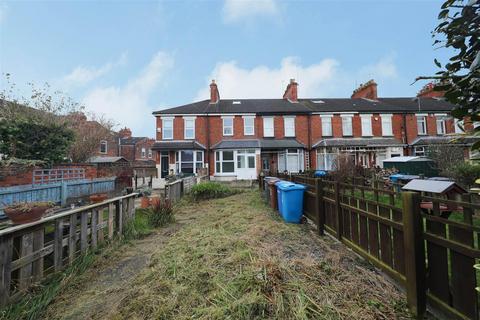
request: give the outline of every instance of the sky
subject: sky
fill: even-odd
[[[216,79],[221,98],[281,98],[289,79],[295,78],[299,84],[299,98],[349,97],[356,86],[373,78],[378,84],[379,97],[414,96],[426,82],[412,84],[418,75],[431,75],[437,71],[432,59],[446,60],[447,52],[432,48],[431,31],[435,28],[442,1],[370,0],[344,1],[218,0],[174,1],[0,1],[0,74],[9,73],[19,95],[27,93],[27,83],[41,85],[47,81],[53,90],[61,90],[88,109],[113,120],[119,128],[128,126],[135,136],[155,136],[155,121],[151,112],[208,98],[210,80]],[[2,75],[0,90],[7,89],[7,83]]]

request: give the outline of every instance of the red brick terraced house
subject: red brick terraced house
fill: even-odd
[[[282,99],[221,99],[217,85],[213,79],[210,85],[210,99],[154,112],[156,119],[156,141],[152,146],[161,178],[171,173],[195,173],[199,168],[208,167],[211,178],[217,180],[256,179],[261,170],[276,172],[299,172],[310,169],[332,169],[332,164],[338,153],[347,153],[357,165],[368,167],[382,166],[382,160],[393,156],[410,155],[423,155],[428,145],[449,143],[455,133],[462,133],[461,129],[450,115],[453,106],[442,99],[432,87],[426,86],[417,97],[381,98],[377,97],[377,85],[372,79],[354,91],[351,98],[298,98],[298,84],[292,79],[286,89]],[[474,142],[467,138],[454,140],[466,149]],[[472,129],[472,124],[465,121],[465,130]]]

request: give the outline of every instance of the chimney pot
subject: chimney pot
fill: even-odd
[[[378,99],[377,90],[377,83],[372,79],[361,85],[356,89],[354,90],[351,96],[351,98],[363,98],[372,100],[376,100]]]
[[[217,84],[216,84],[214,79],[212,79],[212,81],[210,85],[210,103],[213,104],[217,104],[220,99],[220,97]]]
[[[298,83],[297,83],[294,78],[290,79],[290,83],[288,84],[283,96],[283,99],[286,99],[290,101],[291,102],[298,102]]]

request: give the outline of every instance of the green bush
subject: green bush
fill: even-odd
[[[165,225],[174,221],[174,210],[172,204],[170,200],[161,200],[159,201],[154,201],[153,206],[149,209],[148,218],[149,223],[152,227],[157,228]]]
[[[465,187],[469,188],[475,186],[475,180],[480,178],[480,165],[467,162],[457,164],[453,170],[454,172],[454,177],[456,181]]]
[[[219,183],[213,182],[203,182],[192,187],[190,194],[194,200],[204,200],[209,199],[220,198],[228,196],[236,193],[236,191],[227,186]]]

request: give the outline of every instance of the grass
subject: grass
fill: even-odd
[[[124,228],[124,235],[120,241],[116,240],[109,246],[100,247],[94,251],[89,251],[87,254],[79,256],[76,261],[62,272],[54,274],[35,287],[29,292],[17,303],[8,306],[0,311],[0,319],[33,319],[40,319],[49,304],[67,287],[75,286],[81,280],[81,276],[90,268],[92,268],[100,264],[123,245],[128,242],[141,238],[151,233],[154,230],[149,226],[147,215],[143,212],[137,212],[135,219],[127,223]]]
[[[203,182],[199,184],[193,186],[190,192],[189,196],[195,201],[211,199],[220,198],[226,197],[234,194],[238,192],[238,190],[232,188],[224,184],[216,182],[212,182]]]

